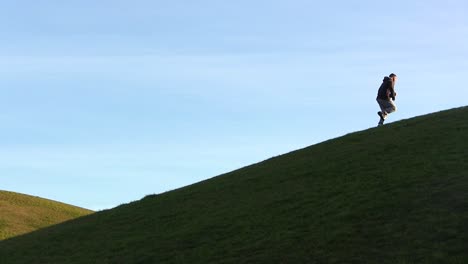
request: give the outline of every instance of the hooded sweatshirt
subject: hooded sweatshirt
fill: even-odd
[[[385,76],[381,85],[378,91],[377,99],[390,100],[391,97],[394,101],[395,100],[394,83],[390,77]]]

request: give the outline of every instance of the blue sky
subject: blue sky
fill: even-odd
[[[467,105],[468,90],[465,85],[468,68],[468,2],[461,0],[435,1],[310,1],[296,0],[245,1],[147,1],[143,0],[123,1],[51,1],[18,0],[0,2],[0,189],[36,195],[92,209],[104,209],[139,199],[148,194],[159,193],[191,184],[281,154],[355,131],[374,127],[378,121],[375,93],[384,76],[394,72],[400,77],[396,86],[398,111],[388,117],[390,122],[436,111]]]

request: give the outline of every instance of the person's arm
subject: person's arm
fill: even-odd
[[[389,92],[390,90],[389,97],[394,101],[395,101],[396,93],[394,90],[394,83],[395,82],[391,81],[389,87]]]

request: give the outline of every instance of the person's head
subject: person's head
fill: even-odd
[[[397,79],[397,75],[393,73],[392,72],[389,76],[389,78],[391,78],[394,83]]]

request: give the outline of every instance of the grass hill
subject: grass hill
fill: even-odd
[[[92,211],[61,203],[37,197],[16,193],[4,191],[0,191],[0,240],[31,232],[42,228],[69,220],[92,213]]]
[[[0,242],[0,263],[181,263],[429,263],[468,263],[468,106],[418,117],[347,135],[283,155],[183,188],[162,194],[148,196],[138,201],[19,237]]]

